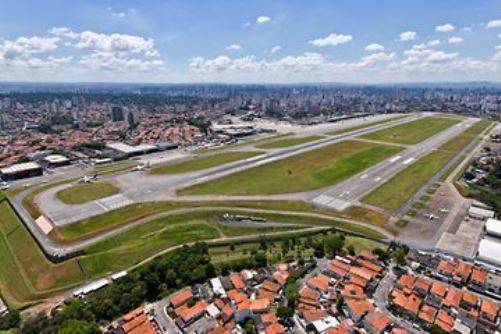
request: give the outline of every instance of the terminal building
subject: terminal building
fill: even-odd
[[[48,167],[53,168],[67,165],[71,164],[69,159],[62,155],[56,154],[46,156],[43,160],[43,161],[47,166]]]
[[[110,149],[120,154],[124,155],[128,157],[146,154],[154,152],[158,150],[158,147],[154,145],[144,144],[133,146],[123,143],[110,143],[105,146]]]
[[[39,176],[43,175],[43,171],[42,166],[35,162],[29,162],[23,163],[15,164],[11,166],[0,169],[0,178],[5,181],[15,180],[30,177]]]

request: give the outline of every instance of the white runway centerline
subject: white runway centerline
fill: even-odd
[[[408,159],[403,162],[403,165],[406,165],[410,163],[416,159],[413,157],[412,157]]]

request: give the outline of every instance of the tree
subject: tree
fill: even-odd
[[[327,253],[331,256],[333,256],[337,254],[343,247],[344,243],[342,238],[339,234],[335,234],[333,235],[327,236],[324,241],[324,246]]]
[[[294,313],[294,309],[293,307],[289,307],[279,306],[277,309],[277,315],[280,319],[285,320],[285,319],[293,317]]]
[[[98,327],[95,323],[90,323],[83,320],[69,320],[59,329],[58,334],[97,334],[101,333]]]

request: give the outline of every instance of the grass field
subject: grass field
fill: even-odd
[[[151,169],[150,173],[159,175],[168,174],[177,174],[191,172],[205,169],[225,164],[232,162],[249,158],[262,154],[264,152],[243,152],[236,151],[232,152],[228,152],[195,158],[191,160],[156,167]]]
[[[308,203],[299,201],[233,201],[229,202],[201,202],[197,203],[169,202],[158,202],[135,204],[122,208],[97,216],[86,219],[74,224],[67,225],[54,231],[51,236],[55,241],[63,243],[68,243],[89,238],[102,233],[157,214],[188,207],[222,207],[245,208],[253,208],[267,210],[318,213],[326,214],[335,218],[342,218],[365,222],[377,226],[384,227],[388,217],[374,211],[371,211],[361,207],[354,206],[341,213],[318,209]]]
[[[82,204],[91,201],[111,196],[119,193],[120,189],[111,183],[107,182],[94,182],[92,183],[75,185],[68,188],[63,189],[56,193],[56,197],[62,202],[66,204],[73,205]]]
[[[437,150],[430,153],[417,161],[397,174],[385,183],[366,196],[363,200],[366,203],[389,210],[395,210],[401,207],[405,203],[429,180],[436,174],[452,159],[468,145],[471,141],[488,127],[490,123],[487,121],[479,121],[457,136],[453,138],[444,144]]]
[[[288,138],[274,141],[268,142],[262,144],[256,145],[257,148],[266,149],[273,149],[289,147],[307,143],[319,140],[325,138],[322,136],[307,136],[305,137],[300,137]]]
[[[379,121],[375,121],[369,122],[355,126],[350,127],[337,130],[326,133],[328,135],[335,136],[333,135],[338,135],[349,132],[357,130],[359,130],[378,125],[404,118],[404,117],[408,117],[408,115],[402,115],[398,116],[383,120]]]
[[[0,276],[0,285],[2,289],[2,294],[13,307],[21,307],[36,300],[47,296],[51,291],[67,287],[82,281],[84,277],[76,260],[70,260],[60,264],[51,264],[44,256],[28,232],[17,217],[7,201],[2,201],[0,205],[0,247],[0,261],[1,265]]]
[[[216,222],[216,217],[223,213],[232,212],[227,210],[221,211],[209,210],[207,211],[176,215],[156,219],[146,224],[133,228],[126,232],[116,235],[87,248],[86,251],[87,255],[79,259],[81,264],[87,276],[94,276],[123,269],[125,267],[130,266],[169,247],[199,240],[206,240],[219,238],[252,235],[260,235],[264,233],[283,231],[292,231],[302,227],[287,226],[240,227],[224,226]],[[346,228],[362,233],[368,233],[378,237],[382,237],[377,232],[331,219],[321,219],[290,215],[243,212],[237,212],[241,214],[246,214],[265,218],[269,221],[310,226],[320,226]]]
[[[446,117],[427,117],[421,119],[374,132],[361,136],[361,138],[399,144],[412,145],[416,144],[450,127],[451,126],[460,122],[460,120],[458,119]]]
[[[185,195],[222,194],[233,195],[247,195],[268,194],[289,193],[312,190],[327,186],[332,185],[360,172],[373,165],[399,152],[402,148],[371,143],[352,141],[344,141],[263,165],[226,176],[215,180],[200,184],[181,190],[178,194]]]

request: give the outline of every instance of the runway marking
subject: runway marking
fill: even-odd
[[[205,177],[201,177],[196,180],[196,182],[201,182],[209,178],[208,176],[203,176]]]
[[[388,160],[391,162],[394,162],[400,159],[402,157],[400,156],[396,156]]]
[[[406,160],[401,164],[406,165],[410,163],[416,159],[413,157],[410,158]]]
[[[360,179],[364,179],[368,177],[368,176],[369,175],[365,174],[361,176]]]
[[[378,177],[373,180],[376,182],[378,182],[382,180],[382,178],[380,177]]]
[[[249,162],[255,160],[263,158],[263,157],[258,155],[258,156],[253,157],[245,159],[245,161]]]

